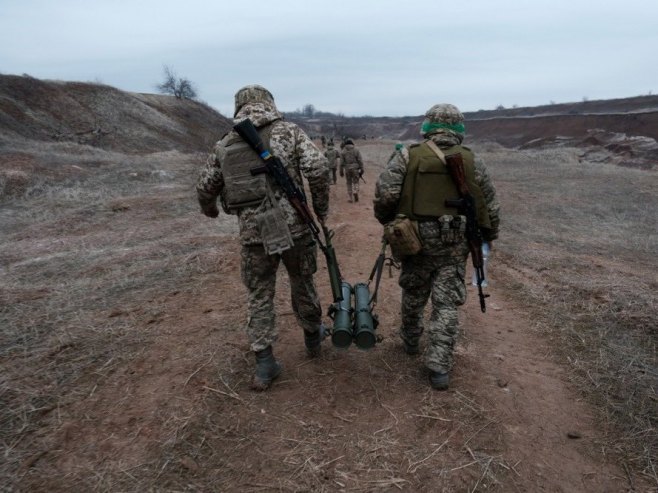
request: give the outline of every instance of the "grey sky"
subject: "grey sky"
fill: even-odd
[[[658,3],[654,0],[599,1],[571,0],[465,0],[458,2],[403,0],[320,1],[310,0],[189,0],[185,1],[153,0],[0,0],[0,74],[29,74],[37,78],[101,82],[132,92],[155,92],[165,63],[195,83],[201,99],[230,117],[235,90],[246,84],[259,83],[271,90],[281,110],[291,111],[311,103],[319,110],[355,115],[391,116],[418,115],[437,102],[451,102],[465,111],[506,107],[635,96],[658,92]]]

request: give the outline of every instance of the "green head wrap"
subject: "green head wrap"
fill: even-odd
[[[465,134],[465,128],[464,124],[460,122],[451,124],[445,123],[433,123],[426,119],[421,126],[421,134],[425,135],[429,133],[432,133],[438,130],[445,129],[450,130],[456,133],[461,134]]]

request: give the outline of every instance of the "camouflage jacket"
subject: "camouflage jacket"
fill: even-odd
[[[341,153],[341,161],[340,168],[343,172],[346,167],[352,169],[356,169],[363,170],[363,162],[360,151],[352,144],[347,144],[344,148]]]
[[[375,216],[380,223],[385,224],[395,218],[409,159],[409,152],[394,152],[391,157],[385,169],[379,177],[375,187],[375,196],[373,203]],[[475,178],[484,195],[491,226],[486,232],[485,241],[491,241],[498,238],[500,218],[500,208],[495,188],[483,160],[475,156]],[[440,147],[445,148],[460,144],[461,140],[449,135],[438,133],[431,136],[432,140]],[[424,231],[421,227],[421,236]],[[432,231],[427,232],[432,235]]]
[[[337,162],[335,162],[339,159],[340,155],[340,151],[334,148],[331,148],[326,151],[325,150],[324,156],[327,158],[328,162],[329,168],[335,170],[337,167]]]
[[[297,125],[284,121],[274,105],[260,102],[245,104],[235,116],[234,124],[248,118],[258,127],[273,122],[270,138],[270,151],[281,160],[291,177],[300,189],[304,190],[302,175],[306,178],[311,193],[313,210],[318,218],[326,218],[329,211],[329,177],[326,159],[312,141]],[[215,207],[217,198],[222,198],[224,187],[221,158],[223,151],[222,139],[215,146],[200,174],[196,187],[199,202],[204,212]],[[253,245],[262,243],[255,218],[269,206],[265,201],[262,205],[241,209],[238,213],[240,237],[242,245]],[[308,227],[303,223],[283,192],[276,185],[273,190],[275,199],[284,213],[293,239],[298,239],[308,233]]]

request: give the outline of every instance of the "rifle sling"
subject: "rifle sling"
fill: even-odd
[[[437,155],[442,162],[443,164],[447,164],[446,160],[445,155],[435,143],[430,139],[429,138],[426,142],[426,143],[431,150]]]

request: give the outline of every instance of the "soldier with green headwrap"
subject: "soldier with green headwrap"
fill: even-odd
[[[421,127],[422,142],[408,146],[408,153],[396,149],[376,183],[374,203],[374,216],[383,224],[393,221],[399,213],[417,221],[418,230],[423,246],[419,253],[402,258],[399,284],[402,288],[400,336],[406,353],[412,355],[420,353],[420,339],[426,328],[428,339],[424,354],[424,365],[429,371],[430,386],[441,391],[448,388],[453,361],[453,351],[458,333],[457,307],[464,303],[466,297],[465,270],[469,249],[464,234],[467,219],[454,208],[446,206],[445,199],[457,199],[459,195],[450,174],[446,171],[445,156],[459,153],[462,158],[469,189],[475,199],[478,212],[477,217],[483,239],[490,243],[498,237],[500,210],[494,186],[484,163],[467,147],[462,145],[465,133],[464,118],[458,108],[450,104],[437,104],[428,109]],[[431,311],[425,328],[423,311],[431,296]]]

